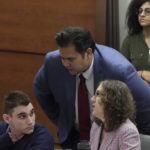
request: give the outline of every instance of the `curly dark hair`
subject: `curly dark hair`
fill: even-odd
[[[134,124],[135,122],[135,105],[133,99],[133,97],[129,89],[126,84],[121,81],[115,80],[105,80],[101,82],[100,81],[99,87],[100,85],[102,86],[102,90],[97,92],[99,93],[96,95],[99,96],[101,98],[101,102],[104,106],[104,114],[106,126],[106,131],[111,131],[116,129],[124,122],[128,119],[130,119]]]
[[[142,5],[146,2],[150,2],[150,0],[132,0],[129,5],[126,15],[126,22],[128,29],[128,34],[131,35],[139,34],[142,30],[143,29],[140,25],[138,19],[138,11],[141,6]]]
[[[94,53],[95,45],[95,43],[93,37],[92,37],[90,32],[85,28],[83,27],[73,26],[69,26],[67,27],[66,27],[60,31],[60,32],[56,34],[55,39],[58,46],[63,48],[64,47],[71,46],[69,45],[74,45],[76,49],[76,51],[82,55],[84,55],[84,54],[88,48],[91,48]]]

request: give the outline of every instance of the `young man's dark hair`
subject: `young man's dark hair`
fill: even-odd
[[[14,108],[20,105],[27,106],[30,102],[31,104],[31,100],[29,96],[23,92],[21,91],[12,91],[8,93],[4,98],[3,113],[7,114],[11,114],[13,108]]]

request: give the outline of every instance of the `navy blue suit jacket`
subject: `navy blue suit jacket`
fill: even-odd
[[[59,51],[57,50],[47,54],[45,58],[45,62],[40,69],[37,74],[34,81],[34,92],[36,97],[42,108],[52,122],[58,126],[58,135],[60,142],[65,141],[73,125],[75,113],[75,103],[76,81],[76,76],[70,75],[67,69],[63,66],[59,55]],[[96,90],[98,83],[102,80],[107,79],[111,79],[120,80],[126,83],[131,90],[132,94],[133,94],[136,105],[137,110],[136,115],[137,119],[137,123],[139,131],[144,134],[150,134],[150,89],[138,75],[135,69],[131,63],[123,56],[117,51],[109,47],[103,46],[97,44],[94,54],[94,91]]]

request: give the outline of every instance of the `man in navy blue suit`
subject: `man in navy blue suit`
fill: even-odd
[[[90,99],[94,94],[97,86],[99,82],[105,79],[113,79],[122,81],[126,83],[130,89],[133,95],[136,105],[137,112],[136,113],[136,119],[138,128],[141,133],[146,134],[150,134],[150,89],[144,82],[138,74],[137,74],[135,69],[129,61],[117,51],[109,47],[101,45],[95,44],[95,43],[89,31],[82,27],[67,27],[58,33],[57,33],[55,38],[58,46],[58,50],[50,52],[46,55],[44,63],[38,72],[35,78],[34,83],[34,92],[37,99],[42,108],[49,118],[58,128],[58,136],[62,147],[76,149],[76,145],[79,140],[79,134],[80,132],[78,120],[78,111],[77,103],[78,99],[77,94],[78,96],[79,75],[83,74],[84,78],[86,78],[86,85],[88,93],[89,103],[89,107],[91,111],[91,106]]]

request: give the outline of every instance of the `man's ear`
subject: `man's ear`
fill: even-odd
[[[10,119],[10,115],[7,114],[3,114],[3,120],[7,123],[9,124]]]
[[[87,56],[89,59],[90,61],[92,59],[93,53],[92,49],[90,48],[88,48],[86,52]]]
[[[87,52],[88,55],[92,55],[93,53],[92,48],[88,48],[86,52]]]

